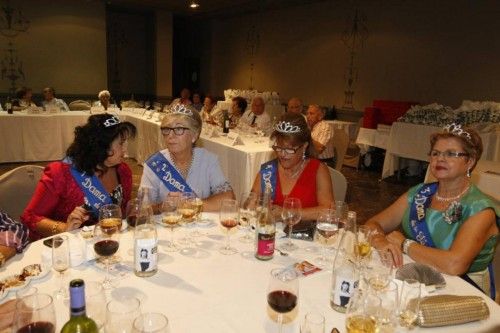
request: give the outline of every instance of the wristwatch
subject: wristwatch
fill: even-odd
[[[403,253],[408,255],[408,251],[410,246],[415,243],[417,242],[411,239],[405,239],[402,244],[402,251]]]

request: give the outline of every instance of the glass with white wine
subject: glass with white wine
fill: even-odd
[[[387,287],[393,276],[394,264],[392,254],[388,251],[374,251],[370,257],[370,258],[364,261],[362,266],[362,270],[364,281],[372,290],[376,291],[380,291]]]
[[[365,226],[359,226],[357,231],[357,235],[356,254],[361,261],[368,259],[368,261],[371,254],[371,246],[370,242],[371,238],[372,230]]]
[[[347,333],[375,333],[377,328],[377,321],[378,311],[381,304],[381,299],[377,296],[371,293],[358,291],[351,299],[346,311],[346,327]]]
[[[197,209],[195,205],[196,195],[192,192],[183,192],[178,200],[177,210],[182,216],[181,222],[185,227],[189,227],[194,221],[197,213]],[[180,244],[187,246],[191,245],[191,239],[187,233],[186,236],[178,240]]]
[[[318,217],[316,223],[316,230],[315,237],[317,241],[322,247],[322,253],[320,257],[316,259],[317,264],[321,267],[325,267],[330,264],[330,260],[327,257],[327,248],[334,240],[339,230],[339,219],[336,218],[335,214],[335,210],[331,209],[324,209],[319,212]]]
[[[162,204],[161,211],[162,216],[161,217],[162,225],[170,229],[170,240],[168,245],[164,249],[165,251],[170,252],[175,252],[180,250],[175,244],[174,239],[174,229],[178,226],[182,219],[182,214],[178,211],[177,207],[179,198],[175,197],[167,197]]]
[[[399,311],[399,324],[401,327],[411,329],[415,324],[417,319],[420,306],[421,292],[421,285],[419,281],[412,279],[406,279],[403,283],[400,300]]]

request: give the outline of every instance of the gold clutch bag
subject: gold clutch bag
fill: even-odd
[[[476,296],[439,295],[422,297],[418,318],[419,326],[426,327],[432,327],[452,325],[462,324],[474,321],[483,320],[489,318],[489,309],[486,303],[482,297]]]

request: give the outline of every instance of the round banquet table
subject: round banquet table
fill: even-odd
[[[121,235],[119,254],[123,262],[112,273],[118,281],[117,287],[106,294],[108,300],[119,295],[132,295],[140,298],[142,311],[161,312],[169,318],[171,333],[186,332],[216,332],[220,333],[249,332],[278,332],[278,326],[271,318],[266,299],[269,273],[272,268],[287,266],[303,260],[313,261],[320,253],[316,243],[294,240],[301,248],[287,256],[280,256],[277,252],[271,261],[259,261],[253,257],[253,244],[242,243],[238,239],[242,234],[237,230],[232,236],[231,245],[238,249],[239,253],[227,256],[221,254],[217,251],[224,243],[224,234],[217,222],[217,214],[204,214],[204,218],[211,219],[212,223],[204,227],[197,227],[204,235],[196,238],[197,245],[180,252],[168,253],[163,250],[170,235],[170,230],[159,226],[159,270],[153,277],[141,278],[134,275],[130,268],[132,263],[133,232],[126,232]],[[345,333],[344,315],[332,310],[329,305],[329,295],[331,271],[324,270],[300,279],[299,305],[292,314],[292,321],[284,326],[284,332],[297,332],[305,314],[311,311],[322,313],[326,319],[326,333],[334,327]],[[490,308],[490,316],[487,320],[458,326],[427,329],[417,328],[412,332],[479,332],[494,331],[500,327],[500,307],[464,281],[457,277],[445,276],[447,287],[434,293],[483,296]],[[1,277],[20,272],[24,266],[41,261],[50,251],[40,240],[31,244],[24,253],[11,260],[3,270]],[[95,261],[88,261],[66,271],[66,282],[74,278],[82,278],[88,281],[102,280],[104,273],[103,269],[96,266]],[[37,287],[39,291],[52,294],[59,286],[58,275],[52,270],[46,277],[29,282]],[[68,301],[54,300],[57,316],[57,332],[69,317]],[[80,234],[70,234],[73,250],[83,244]],[[175,230],[176,240],[195,229],[182,227]],[[278,244],[285,239],[279,238]]]

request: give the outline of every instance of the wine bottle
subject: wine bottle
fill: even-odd
[[[332,278],[332,283],[330,295],[330,304],[333,309],[339,312],[345,313],[350,299],[354,294],[358,287],[359,281],[359,270],[357,266],[356,258],[357,258],[355,249],[356,245],[356,213],[350,210],[347,215],[347,221],[340,242],[337,253],[334,260]]]
[[[137,276],[144,277],[148,277],[153,275],[157,272],[158,254],[158,240],[156,228],[152,221],[150,216],[144,216],[143,219],[142,224],[136,225],[134,232],[134,272]],[[140,210],[149,205],[149,200],[148,189],[144,188],[141,194],[142,197]]]
[[[227,110],[224,110],[223,113],[223,133],[227,134],[228,132],[229,134],[230,122],[229,115]]]
[[[255,257],[260,260],[269,260],[273,258],[275,245],[275,238],[276,228],[274,219],[272,215],[271,206],[271,193],[269,189],[266,189],[263,199],[262,204],[261,210],[257,221],[256,230],[256,236]]]
[[[10,96],[8,96],[5,104],[6,112],[7,110],[8,114],[12,114],[13,112],[12,102],[10,98]]]
[[[85,285],[83,279],[75,279],[71,281],[69,286],[70,290],[70,320],[66,322],[61,331],[61,333],[98,333],[98,328],[94,320],[86,316],[85,289]]]

